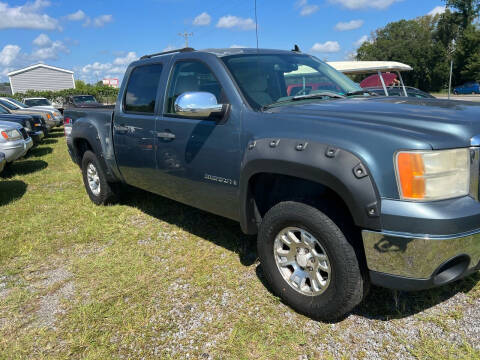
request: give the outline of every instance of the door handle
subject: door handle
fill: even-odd
[[[114,128],[116,132],[116,133],[121,134],[126,134],[128,132],[129,128],[126,126],[122,124],[123,125],[115,125]]]
[[[174,134],[170,132],[164,131],[166,132],[157,132],[157,137],[166,140],[174,140],[176,138],[175,134]]]

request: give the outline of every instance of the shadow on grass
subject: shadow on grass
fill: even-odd
[[[127,196],[122,200],[123,204],[136,207],[145,213],[158,219],[175,225],[190,233],[205,239],[230,251],[238,253],[241,263],[245,266],[252,266],[257,261],[256,244],[256,237],[244,235],[241,231],[238,223],[144,191],[128,187],[124,191]],[[353,314],[370,319],[385,320],[404,318],[416,314],[441,303],[461,292],[465,293],[471,290],[480,280],[480,273],[475,273],[467,278],[445,286],[434,289],[416,292],[400,292],[382,288],[372,287],[366,299],[354,310]],[[271,288],[266,281],[261,265],[257,265],[256,274],[258,278],[271,293]]]
[[[480,280],[480,273],[477,272],[463,279],[444,286],[428,290],[412,292],[395,291],[377,287],[373,287],[363,303],[354,310],[354,314],[365,317],[370,319],[383,320],[397,319],[407,317],[421,312],[446,301],[459,293],[468,293]]]
[[[49,139],[47,138],[42,140],[41,145],[49,145],[57,143],[59,141],[56,139]]]
[[[4,181],[0,180],[0,207],[8,204],[16,200],[21,198],[26,192],[27,188],[27,184],[22,181]]]
[[[11,164],[0,174],[0,178],[8,178],[19,175],[27,175],[47,168],[48,164],[47,162],[40,160],[27,160],[23,161],[15,162]]]
[[[49,147],[40,146],[30,150],[26,156],[25,158],[37,157],[41,157],[49,154],[53,152],[53,148]]]
[[[175,225],[190,233],[203,238],[230,251],[238,253],[241,263],[246,266],[250,266],[255,262],[257,258],[255,242],[255,237],[244,235],[241,231],[238,223],[168,199],[154,194],[130,187],[126,187],[123,191],[127,194],[122,200],[123,204],[139,208],[143,212],[158,219]]]
[[[53,130],[48,134],[47,139],[56,138],[60,138],[65,136],[63,131],[55,131]]]

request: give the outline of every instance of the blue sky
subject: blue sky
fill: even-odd
[[[0,81],[7,81],[7,73],[16,69],[39,62],[74,70],[76,79],[94,82],[108,76],[121,78],[128,63],[144,54],[183,46],[184,41],[178,34],[182,32],[194,32],[189,44],[195,48],[243,46],[255,47],[254,0],[152,0],[120,1],[93,0],[75,1],[48,0],[16,1],[0,0]],[[297,43],[304,52],[315,54],[322,59],[343,60],[354,52],[361,40],[366,40],[374,30],[398,19],[410,19],[443,9],[443,1],[437,0],[257,0],[260,47],[290,49]]]

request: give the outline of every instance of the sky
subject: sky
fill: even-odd
[[[10,1],[0,0],[0,82],[8,81],[7,73],[38,62],[75,71],[75,78],[91,83],[110,77],[122,79],[124,71],[130,62],[145,54],[182,47],[186,44],[180,33],[194,34],[189,37],[189,46],[196,48],[256,47],[254,0],[152,0],[118,1],[94,0],[72,1],[52,0]],[[444,2],[440,0],[257,0],[257,10],[259,46],[265,48],[290,49],[297,43],[303,52],[313,54],[324,60],[344,60],[349,58],[363,41],[368,41],[373,31],[391,22],[444,11]]]

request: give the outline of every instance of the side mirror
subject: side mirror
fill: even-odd
[[[194,118],[207,118],[212,116],[221,117],[225,112],[226,105],[218,104],[215,95],[208,92],[185,92],[176,99],[174,106],[176,115]]]

